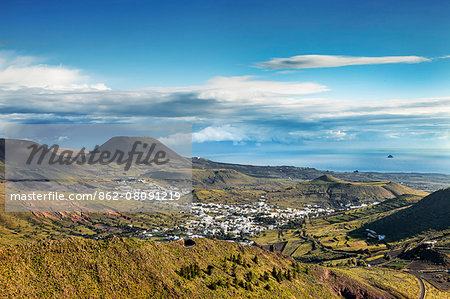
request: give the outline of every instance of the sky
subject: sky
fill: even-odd
[[[186,123],[192,126],[192,154],[217,161],[263,165],[290,165],[332,170],[450,172],[450,5],[448,1],[129,1],[3,1],[0,5],[0,128],[9,123],[59,124],[82,123]],[[386,159],[390,153],[395,159]]]

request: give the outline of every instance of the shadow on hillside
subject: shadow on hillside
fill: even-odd
[[[357,238],[367,238],[366,228],[372,230],[378,234],[386,236],[385,240],[389,242],[409,238],[424,232],[432,230],[438,231],[450,228],[450,217],[448,216],[450,212],[450,188],[437,191],[424,198],[417,203],[405,209],[370,223],[366,224],[360,228],[349,233],[349,236]]]

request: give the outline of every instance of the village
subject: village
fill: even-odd
[[[233,240],[238,241],[245,245],[250,245],[253,243],[249,239],[253,237],[258,233],[265,230],[279,229],[287,226],[291,222],[298,222],[306,218],[312,218],[332,214],[335,210],[327,208],[322,208],[318,206],[309,206],[303,209],[281,208],[267,204],[262,197],[259,201],[253,204],[237,204],[233,205],[229,204],[211,203],[194,203],[190,204],[190,211],[182,212],[187,214],[187,219],[184,224],[179,225],[171,229],[165,228],[154,228],[150,231],[143,231],[141,237],[146,238],[147,237],[157,238],[161,241],[166,241],[177,240],[183,238],[198,238],[207,237],[228,240]]]
[[[174,200],[158,201],[162,204],[178,207],[179,213],[183,214],[184,223],[171,227],[156,227],[138,231],[137,237],[143,239],[150,238],[159,241],[172,241],[187,238],[201,238],[205,237],[236,241],[248,246],[253,243],[249,240],[264,230],[284,229],[297,226],[305,220],[329,215],[339,212],[368,206],[368,204],[354,205],[348,204],[338,209],[334,209],[317,205],[305,205],[303,209],[287,208],[282,208],[268,203],[263,194],[258,200],[250,204],[232,204],[192,202],[184,203]],[[146,194],[148,200],[153,200],[150,195],[159,192],[172,193],[168,188],[151,181],[129,177],[128,179],[119,181],[116,190],[120,192],[119,198],[128,199],[126,194],[138,194],[142,200],[142,194]],[[182,196],[189,193],[191,189],[183,188],[176,188],[177,192]],[[377,201],[369,205],[379,204]]]

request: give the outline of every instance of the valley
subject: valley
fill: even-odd
[[[80,251],[88,257],[94,252],[106,250],[104,259],[92,256],[86,263],[90,272],[85,274],[86,283],[82,283],[69,272],[65,274],[67,286],[63,289],[45,288],[38,281],[30,284],[29,293],[41,291],[55,295],[63,292],[75,295],[74,282],[80,290],[90,287],[98,297],[112,297],[106,285],[114,285],[114,293],[137,296],[146,292],[158,292],[163,297],[172,295],[202,297],[210,295],[261,296],[268,293],[288,297],[319,297],[415,298],[424,289],[425,299],[434,296],[447,296],[450,290],[449,263],[450,227],[449,218],[449,189],[429,192],[384,179],[391,174],[378,174],[382,180],[361,180],[366,174],[354,181],[306,169],[302,177],[276,176],[269,167],[267,177],[262,176],[258,167],[236,165],[221,169],[207,167],[203,159],[201,169],[195,161],[192,173],[192,189],[180,189],[183,200],[159,204],[146,212],[120,211],[125,201],[116,206],[107,206],[104,212],[93,212],[81,209],[77,212],[0,212],[0,252],[6,261],[6,268],[0,268],[0,275],[6,278],[14,263],[21,263],[28,272],[37,275],[54,272],[49,263],[60,263],[64,270],[68,263],[80,263],[57,253],[56,246],[64,252]],[[98,185],[91,181],[89,189],[94,190],[106,186],[122,194],[156,190],[167,191],[166,186],[154,176],[158,172],[149,173],[145,169],[120,180],[104,180]],[[123,258],[135,268],[117,276],[105,277],[106,267],[121,273],[123,265],[113,262],[115,257],[112,251],[121,251]],[[155,274],[162,266],[166,267],[164,281],[158,274],[150,280],[137,274],[137,270]],[[25,252],[29,250],[43,253],[29,261],[22,255],[11,256],[10,252]],[[3,290],[7,295],[19,291],[6,279]],[[0,187],[0,206],[5,206],[4,179]],[[262,264],[250,260],[264,256],[267,261]],[[131,275],[144,285],[144,289],[138,289]],[[144,264],[138,264],[135,254],[143,258]],[[119,281],[128,281],[128,288],[121,287]],[[247,257],[237,263],[236,257],[240,254]],[[301,169],[287,168],[293,173],[300,173]],[[190,239],[194,247],[182,246]],[[213,249],[222,247],[227,247],[228,251]],[[81,271],[81,263],[73,271]],[[176,257],[176,264],[167,261]],[[436,179],[436,175],[430,175],[430,181]],[[56,276],[50,275],[46,279],[53,280]],[[211,162],[215,168],[220,163]]]

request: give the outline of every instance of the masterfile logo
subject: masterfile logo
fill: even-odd
[[[91,124],[69,125],[38,125],[10,124],[7,131],[9,138],[5,139],[5,161],[6,199],[5,210],[13,212],[30,211],[42,212],[49,211],[153,211],[157,205],[180,206],[189,202],[192,190],[191,173],[191,125],[143,125]]]
[[[59,146],[55,144],[53,146],[33,144],[27,147],[30,151],[26,164],[30,165],[36,157],[37,165],[41,165],[46,155],[50,155],[48,162],[51,165],[57,164],[62,165],[69,165],[74,164],[79,165],[83,165],[87,164],[92,165],[98,164],[105,165],[115,162],[119,165],[124,164],[124,169],[125,171],[129,170],[133,162],[139,165],[150,165],[153,163],[157,165],[162,165],[167,163],[171,160],[166,158],[166,152],[163,150],[159,150],[155,152],[156,143],[150,144],[135,140],[130,151],[126,153],[118,149],[112,153],[107,150],[101,151],[99,146],[97,144],[93,151],[87,152],[84,147],[76,153],[75,151],[66,149],[59,153]]]

